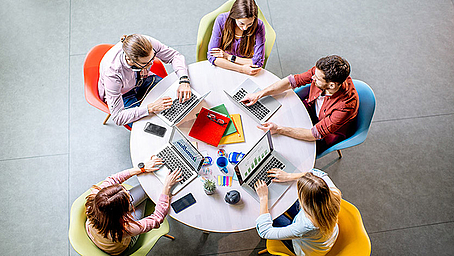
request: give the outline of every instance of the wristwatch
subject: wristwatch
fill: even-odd
[[[143,162],[141,162],[138,164],[138,168],[142,170],[140,171],[143,173],[145,173],[145,167],[144,169],[145,166]]]
[[[235,55],[231,55],[231,57],[230,61],[233,63],[235,63],[236,59],[236,56]]]

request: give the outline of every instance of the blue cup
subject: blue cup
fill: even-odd
[[[216,163],[218,167],[221,171],[222,172],[226,174],[228,173],[227,167],[228,163],[228,159],[224,156],[219,156],[216,161]]]

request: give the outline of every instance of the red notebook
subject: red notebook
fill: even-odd
[[[217,147],[225,131],[230,120],[230,118],[222,114],[208,109],[203,106],[195,121],[189,133],[189,136],[207,143],[216,147]]]

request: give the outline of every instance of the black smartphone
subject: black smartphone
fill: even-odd
[[[147,121],[146,127],[145,125],[144,131],[160,137],[164,137],[165,134],[167,129],[164,127],[148,122]]]
[[[181,198],[171,204],[172,207],[176,214],[183,210],[195,203],[196,201],[192,194],[193,193],[190,193]]]

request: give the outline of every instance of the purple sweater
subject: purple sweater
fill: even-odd
[[[210,41],[208,48],[207,58],[213,65],[216,58],[210,55],[210,50],[213,48],[220,48],[221,42],[222,32],[229,14],[229,12],[219,14],[215,21]],[[261,67],[263,66],[265,51],[265,27],[263,22],[258,18],[258,24],[256,32],[256,39],[254,47],[254,54],[252,58],[253,65]],[[228,53],[235,56],[244,57],[239,53],[239,49],[241,38],[239,39],[235,38],[232,45],[231,51],[225,51]]]

